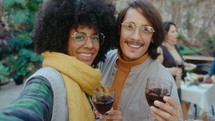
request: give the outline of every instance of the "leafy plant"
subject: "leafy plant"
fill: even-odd
[[[1,83],[5,81],[8,81],[9,80],[8,75],[9,77],[9,67],[4,66],[1,62],[0,65],[0,79]]]
[[[205,41],[205,45],[207,46],[207,49],[212,51],[214,57],[215,55],[215,34],[210,37]]]
[[[6,60],[7,63],[6,63],[10,68],[10,74],[11,72],[10,76],[11,76],[15,79],[16,79],[21,76],[26,77],[30,75],[35,71],[37,67],[35,66],[40,66],[40,63],[42,59],[42,57],[31,50],[27,49],[21,49],[18,54],[14,54],[7,57]]]
[[[202,48],[195,48],[191,47],[193,48],[186,46],[181,46],[180,49],[180,53],[183,55],[189,55],[196,54],[202,50],[204,49]]]
[[[179,40],[183,40],[184,38],[184,36],[183,31],[179,31],[178,34],[178,38]]]
[[[5,52],[0,52],[0,53],[4,53],[4,57],[0,58],[6,60],[5,65],[9,68],[10,76],[15,79],[19,78],[21,76],[25,77],[28,76],[34,72],[36,68],[40,66],[42,58],[37,54],[33,51],[33,44],[31,38],[31,32],[32,32],[35,21],[35,15],[38,10],[39,6],[43,1],[44,0],[2,0],[2,3],[5,7],[5,18],[7,18],[7,21],[9,25],[11,32],[10,38],[6,39],[8,44],[0,50]]]
[[[187,29],[191,28],[191,24],[192,26],[191,22],[192,14],[193,13],[189,12],[186,14],[186,18],[184,22],[183,23],[183,27]]]

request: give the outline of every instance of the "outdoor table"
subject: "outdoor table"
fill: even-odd
[[[183,55],[183,59],[185,60],[196,61],[205,61],[212,62],[214,59],[215,58],[210,56],[196,55]]]
[[[188,117],[188,113],[190,105],[191,104],[195,104],[199,106],[203,112],[197,119],[204,119],[204,121],[207,121],[207,112],[209,112],[210,108],[211,105],[215,104],[215,84],[204,84],[200,83],[197,87],[197,85],[189,85],[189,87],[186,83],[182,82],[181,85],[181,90],[182,108],[183,110],[184,118],[186,121]]]
[[[198,67],[193,71],[196,73],[201,74],[205,74],[209,71],[210,67],[210,66],[212,63],[214,59],[215,58],[211,56],[195,55],[183,55],[183,60],[184,58],[185,62],[194,64]]]

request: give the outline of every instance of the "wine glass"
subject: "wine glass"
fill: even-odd
[[[178,61],[180,60],[176,60],[176,67],[180,68],[184,68],[184,61],[182,60]]]
[[[176,60],[177,74],[176,72],[175,78],[177,87],[180,87],[181,80],[186,80],[184,78],[186,75],[186,73],[184,69],[185,68],[184,65],[184,61],[182,60]]]
[[[149,106],[153,106],[157,107],[154,105],[154,101],[157,100],[162,102],[165,103],[165,101],[163,99],[164,96],[170,96],[171,94],[172,89],[173,85],[173,83],[165,79],[157,77],[149,77],[147,80],[145,91],[145,94],[147,102]],[[154,116],[153,118],[149,112],[150,116],[150,120],[153,121],[154,121]]]
[[[113,87],[106,87],[99,85],[97,86],[93,89],[93,91],[92,100],[95,108],[96,108],[99,113],[103,115],[112,108],[114,102],[115,96],[115,91]]]

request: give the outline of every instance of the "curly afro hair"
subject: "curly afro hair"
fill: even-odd
[[[36,23],[34,27],[32,38],[35,44],[35,50],[39,55],[45,51],[55,52],[59,52],[67,54],[67,46],[69,37],[69,33],[71,29],[77,29],[78,25],[82,25],[95,28],[97,32],[101,32],[105,35],[104,44],[100,45],[100,49],[97,56],[93,62],[91,66],[96,66],[98,62],[105,60],[105,55],[112,45],[114,39],[115,25],[115,8],[110,1],[102,0],[48,0],[43,3],[37,15],[37,19]]]

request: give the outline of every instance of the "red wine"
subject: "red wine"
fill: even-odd
[[[149,106],[153,106],[152,105],[154,106],[154,102],[156,100],[163,102],[164,102],[163,97],[166,96],[170,96],[170,94],[168,90],[167,89],[163,89],[163,92],[161,88],[152,88],[151,90],[150,88],[148,92],[146,92],[146,98],[149,105]]]
[[[99,113],[101,113],[103,115],[104,114],[111,109],[114,101],[113,97],[109,96],[100,96],[98,97],[96,103],[94,100],[93,102],[95,106]]]
[[[186,80],[184,78],[186,77],[186,73],[184,69],[184,67],[185,69],[184,64],[181,64],[177,65],[177,67],[182,69],[182,77],[181,75],[182,79],[182,80]]]
[[[177,65],[178,68],[184,68],[184,65],[182,64]]]

